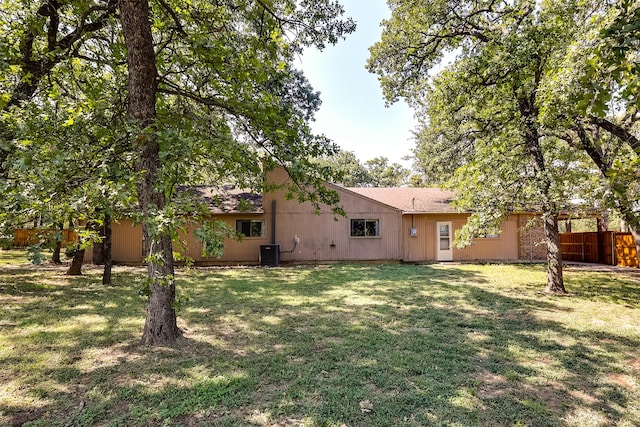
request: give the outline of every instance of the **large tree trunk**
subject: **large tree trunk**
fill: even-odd
[[[56,234],[55,246],[52,255],[52,263],[57,264],[63,264],[60,257],[63,237],[64,227],[62,223],[58,224],[58,229],[59,233]]]
[[[153,127],[156,115],[155,107],[157,87],[157,73],[149,13],[149,0],[119,0],[120,15],[127,52],[127,61],[129,74],[128,93],[128,118],[139,125],[140,132],[135,141],[135,147],[138,154],[137,171],[142,175],[138,187],[138,198],[145,222],[148,221],[151,208],[161,209],[165,207],[166,200],[163,192],[156,189],[160,164],[159,148]],[[149,243],[149,270],[150,294],[142,342],[149,345],[161,345],[172,344],[180,334],[173,305],[175,300],[175,288],[171,238],[168,234],[159,235],[150,235],[148,227],[143,226],[144,240]]]
[[[104,245],[103,240],[99,242],[96,241],[92,246],[92,263],[95,265],[102,265],[104,262]],[[102,232],[102,228],[97,229]],[[104,237],[102,234],[101,238],[104,239]]]
[[[563,269],[558,222],[557,208],[550,196],[551,182],[547,173],[544,156],[540,143],[540,137],[537,125],[538,110],[535,104],[535,93],[528,98],[519,98],[519,108],[524,120],[524,130],[525,144],[531,166],[535,172],[535,176],[540,192],[543,214],[545,241],[547,248],[547,282],[546,291],[549,292],[562,294],[566,293],[563,278]]]
[[[556,213],[548,212],[543,214],[545,239],[547,246],[547,282],[546,291],[551,293],[562,294],[566,293],[563,280],[563,265],[560,241],[560,236],[557,217]]]
[[[173,263],[172,242],[170,236],[163,236],[159,241],[153,242],[150,252],[153,256],[161,255],[157,262],[150,256],[148,267],[149,277],[154,279],[150,286],[150,294],[142,340],[144,344],[159,345],[173,343],[181,333],[177,325],[174,306],[175,298],[175,283],[173,279]],[[156,244],[159,248],[153,248]]]
[[[91,220],[87,222],[86,228],[90,230],[100,236],[100,241],[94,241],[91,247],[91,262],[95,265],[99,265],[103,263],[103,246],[102,242],[103,234],[103,228],[97,220]]]
[[[73,276],[77,276],[82,275],[82,267],[85,253],[85,249],[76,248],[76,249],[73,253],[72,261],[66,274]]]
[[[109,214],[105,213],[104,217],[103,236],[102,246],[103,250],[102,252],[104,264],[104,267],[102,279],[102,285],[110,285],[112,281],[111,275],[113,262],[112,257],[112,242],[111,238],[112,234],[111,229],[111,218]]]
[[[62,244],[61,240],[56,240],[54,248],[52,254],[51,262],[58,265],[62,264],[61,257],[60,258]]]

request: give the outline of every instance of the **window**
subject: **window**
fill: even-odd
[[[236,220],[236,231],[242,234],[246,237],[263,237],[263,220]]]
[[[350,236],[353,237],[376,237],[380,236],[379,219],[351,219]]]
[[[439,226],[439,249],[443,251],[447,251],[451,249],[451,240],[450,231],[451,223],[440,223]]]

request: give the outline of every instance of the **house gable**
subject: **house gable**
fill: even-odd
[[[360,260],[401,260],[401,238],[400,234],[401,212],[396,208],[333,184],[326,184],[328,188],[337,192],[340,197],[340,205],[344,210],[346,217],[334,214],[330,206],[321,206],[319,213],[310,202],[300,204],[295,200],[287,200],[285,189],[264,194],[265,217],[269,223],[275,215],[275,243],[282,245],[282,261],[337,261]],[[378,221],[379,236],[352,236],[351,229],[352,220],[363,220]],[[290,178],[284,169],[276,169],[268,174],[269,181],[278,185],[285,185]],[[300,240],[294,247],[296,237]]]

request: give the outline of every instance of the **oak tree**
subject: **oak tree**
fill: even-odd
[[[548,292],[565,293],[557,216],[568,204],[566,182],[560,173],[563,146],[542,127],[539,93],[545,77],[554,66],[557,54],[570,44],[574,17],[571,2],[551,1],[541,2],[525,0],[513,2],[452,0],[425,3],[397,0],[390,2],[393,16],[385,23],[381,40],[372,47],[368,70],[378,73],[388,102],[404,97],[423,114],[416,153],[423,166],[433,172],[446,173],[458,191],[459,206],[474,211],[465,231],[480,235],[486,227],[495,227],[508,212],[536,208],[542,212],[547,250],[547,288]],[[452,60],[439,64],[445,55]]]
[[[557,134],[572,147],[587,154],[601,175],[601,198],[607,206],[617,211],[632,231],[637,247],[640,252],[640,213],[638,206],[640,191],[637,178],[640,174],[640,141],[638,137],[639,105],[637,96],[640,73],[637,63],[637,58],[640,46],[640,5],[636,2],[624,0],[611,5],[606,2],[586,2],[581,6],[583,18],[575,21],[572,44],[557,56],[557,66],[547,77],[540,94],[541,100],[542,121],[545,126],[558,129]]]
[[[28,108],[49,108],[52,92],[75,112],[74,103],[84,103],[83,115],[109,117],[94,108],[119,93],[109,89],[102,94],[92,91],[87,83],[95,75],[114,82],[127,82],[121,95],[127,110],[123,120],[115,120],[112,129],[97,126],[88,133],[114,131],[114,137],[89,141],[82,137],[75,142],[103,148],[105,164],[117,154],[115,173],[105,175],[104,185],[116,187],[134,182],[135,191],[125,190],[128,213],[143,225],[148,264],[149,303],[142,341],[148,344],[171,344],[180,333],[176,321],[172,241],[185,215],[194,213],[194,204],[181,199],[176,190],[182,185],[207,180],[221,184],[230,182],[259,191],[264,190],[263,173],[279,165],[285,166],[293,179],[286,188],[288,195],[310,203],[336,205],[337,195],[321,184],[332,177],[331,171],[316,167],[311,158],[332,154],[337,148],[326,138],[312,134],[308,124],[320,104],[318,93],[314,92],[302,73],[294,68],[294,59],[306,46],[324,47],[326,43],[334,43],[356,27],[350,19],[341,20],[342,8],[337,2],[326,0],[264,0],[219,2],[200,0],[186,3],[172,0],[137,1],[57,2],[43,0],[36,9],[34,2],[10,1],[11,9],[6,15],[7,28],[18,29],[10,34],[2,48],[20,60],[3,65],[1,83],[8,93],[20,93],[23,80],[34,88],[18,102],[7,101],[8,132],[2,134],[3,167],[17,183],[27,166],[21,170],[19,162],[49,143],[43,137],[35,138],[23,119]],[[47,66],[32,70],[29,61],[42,57]],[[63,160],[62,150],[52,149],[53,156]],[[66,122],[70,129],[81,129],[76,122]],[[22,197],[4,186],[16,199]],[[90,170],[76,176],[89,176]],[[132,211],[133,201],[139,207]],[[56,59],[51,65],[46,58]]]

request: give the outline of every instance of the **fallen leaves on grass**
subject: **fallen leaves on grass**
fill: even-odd
[[[364,400],[359,402],[360,410],[361,408],[362,413],[368,413],[373,411],[373,404],[368,400]]]

